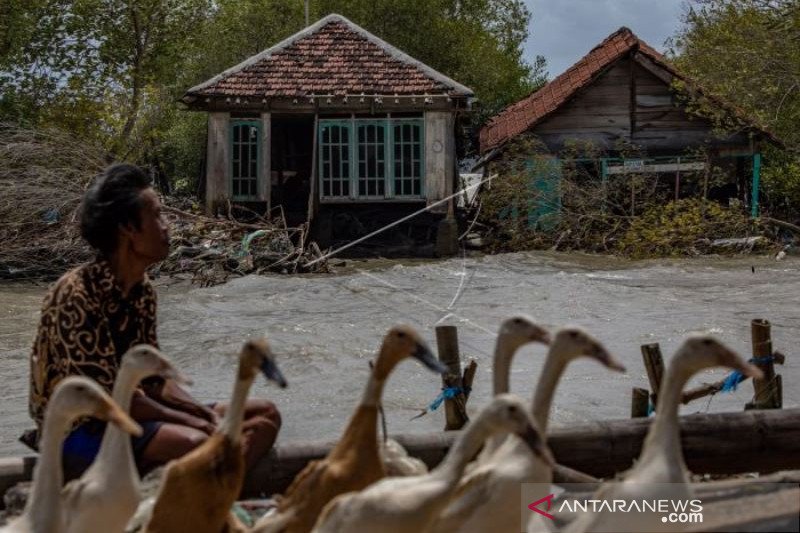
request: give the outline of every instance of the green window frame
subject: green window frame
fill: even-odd
[[[355,195],[359,198],[376,199],[390,196],[387,184],[387,163],[388,131],[386,120],[355,120],[357,161],[356,174],[357,190]]]
[[[231,121],[230,128],[231,163],[230,196],[233,200],[246,201],[253,201],[258,199],[259,184],[262,178],[261,173],[261,147],[262,133],[260,121],[240,120]]]
[[[318,160],[319,170],[320,198],[324,201],[348,200],[421,199],[425,198],[424,181],[425,160],[424,120],[415,118],[381,119],[320,119],[318,132],[319,152]]]
[[[397,119],[392,122],[393,168],[393,193],[395,197],[418,197],[423,195],[424,155],[424,121],[420,119]]]
[[[349,198],[351,194],[351,178],[352,156],[351,152],[352,126],[351,121],[321,120],[319,126],[319,143],[320,147],[319,162],[319,169],[321,198]]]

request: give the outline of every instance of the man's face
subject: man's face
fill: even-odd
[[[151,264],[165,259],[169,253],[169,232],[167,224],[161,213],[161,205],[157,195],[152,188],[147,188],[141,192],[142,207],[140,213],[141,221],[139,229],[132,227],[130,235],[133,251],[138,255],[149,260]]]

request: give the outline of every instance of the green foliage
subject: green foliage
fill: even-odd
[[[662,206],[653,206],[633,221],[618,243],[618,250],[625,255],[635,258],[695,255],[708,240],[749,236],[755,228],[753,221],[742,211],[723,208],[717,203],[699,199],[681,199]]]
[[[684,26],[673,40],[672,54],[679,68],[698,81],[704,88],[734,103],[776,134],[787,145],[788,155],[769,148],[763,171],[766,209],[782,216],[796,217],[800,200],[798,192],[798,154],[800,150],[800,131],[796,126],[800,118],[800,5],[797,0],[700,0],[688,5],[684,18]],[[742,123],[713,113],[714,104],[700,99],[692,104],[718,120],[717,124],[729,132],[742,128]]]
[[[83,139],[101,143],[114,158],[155,166],[175,180],[191,184],[199,174],[205,142],[205,116],[181,111],[176,101],[190,87],[205,80],[284,39],[305,26],[302,0],[0,0],[0,121],[21,123],[34,127],[59,127]],[[530,16],[522,0],[431,0],[316,0],[311,3],[311,21],[333,12],[341,13],[421,61],[474,89],[482,105],[475,117],[476,123],[531,91],[544,80],[544,61],[538,57],[531,66],[521,56]]]

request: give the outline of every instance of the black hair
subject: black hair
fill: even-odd
[[[104,172],[98,176],[83,197],[81,208],[80,228],[82,237],[102,255],[107,256],[114,251],[118,243],[119,229],[129,224],[138,229],[141,223],[141,192],[151,186],[150,178],[140,167],[127,164],[117,164],[107,167]]]

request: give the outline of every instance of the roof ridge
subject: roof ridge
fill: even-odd
[[[331,13],[287,38],[231,67],[210,79],[187,90],[186,95],[201,91],[221,81],[226,78],[262,61],[308,37],[312,36],[330,24],[336,22],[342,23],[352,31],[379,48],[391,58],[419,70],[430,79],[446,86],[457,93],[464,96],[473,96],[474,94],[472,90],[414,58],[340,14],[336,13]]]

